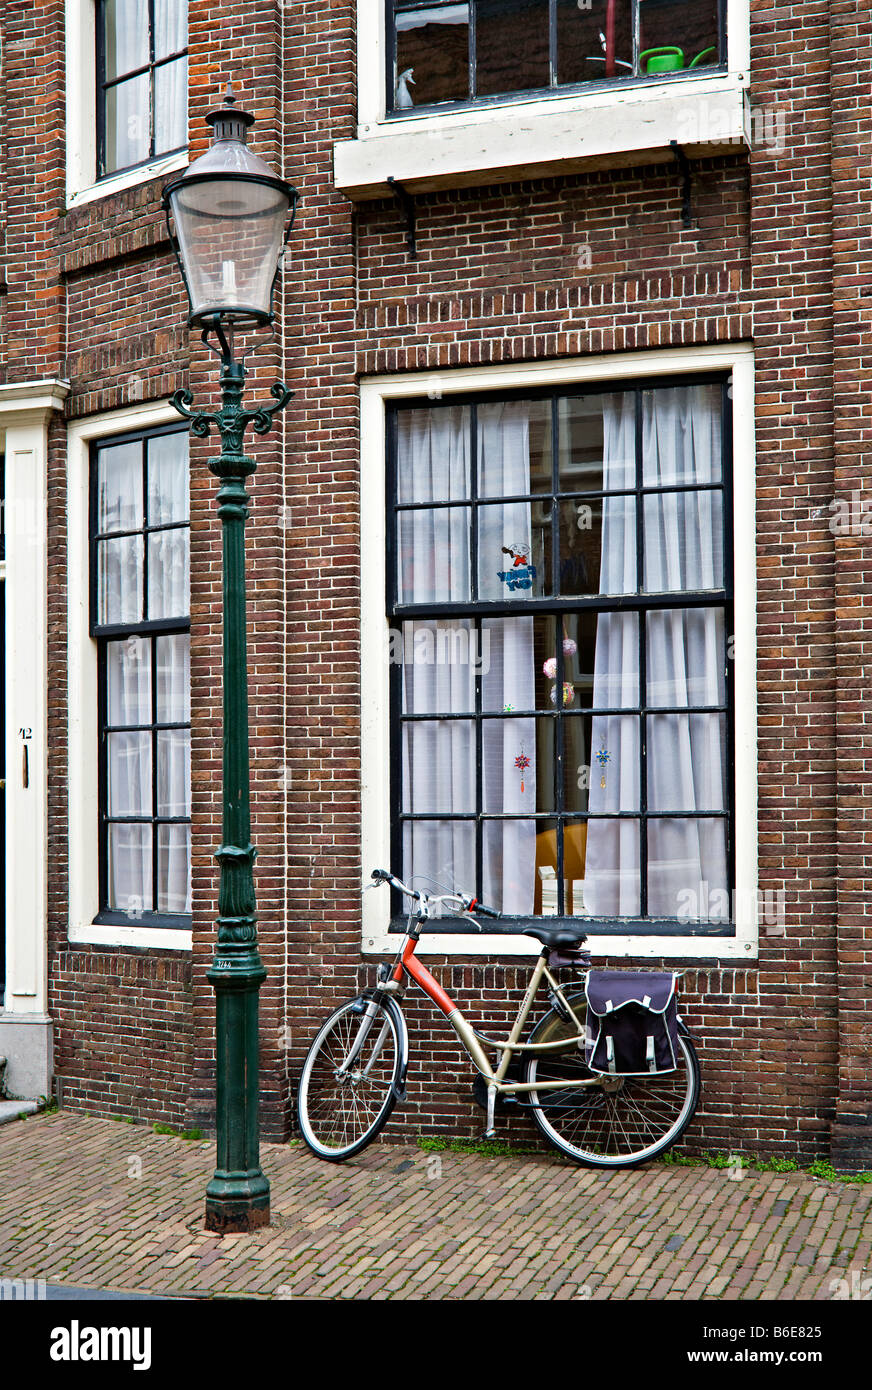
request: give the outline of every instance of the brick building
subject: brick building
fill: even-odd
[[[864,511],[870,240],[869,9],[839,2],[750,6],[746,0],[392,0],[191,3],[175,0],[7,0],[0,19],[4,281],[0,287],[0,438],[5,456],[6,886],[0,1050],[12,1094],[59,1093],[70,1108],[209,1127],[213,1092],[213,993],[204,976],[213,951],[220,813],[220,543],[207,441],[189,439],[166,399],[184,385],[204,404],[216,400],[214,361],[185,326],[186,306],[159,202],[164,182],[206,148],[205,118],[229,75],[257,120],[251,144],[302,196],[277,297],[276,331],[251,359],[250,398],[282,377],[296,394],[273,433],[257,441],[248,542],[252,798],[261,951],[269,973],[261,994],[263,1133],[289,1134],[295,1076],[316,1021],[372,971],[389,941],[388,890],[359,895],[362,873],[378,864],[458,882],[494,903],[511,929],[533,916],[587,918],[595,957],[681,966],[685,1014],[699,1043],[705,1092],[687,1144],[872,1165],[868,724],[865,713],[869,570]],[[467,1062],[423,1002],[410,998],[411,1088],[388,1133],[480,1132]],[[476,935],[445,925],[422,952],[473,1020],[509,1017],[535,944],[519,934]],[[512,1139],[533,1132],[519,1114],[500,1121]]]

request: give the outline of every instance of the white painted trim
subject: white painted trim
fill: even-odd
[[[358,122],[355,140],[339,142],[334,148],[335,184],[351,198],[385,196],[387,175],[420,188],[469,182],[477,171],[496,180],[556,173],[575,167],[608,167],[609,163],[663,156],[672,138],[700,154],[743,141],[743,97],[749,86],[749,0],[728,0],[728,57],[726,73],[685,77],[676,82],[656,82],[558,95],[522,97],[475,108],[386,117],[384,0],[357,0]]]
[[[97,182],[96,127],[96,83],[95,0],[65,0],[66,43],[66,201],[68,209],[102,198],[187,166],[189,156],[184,151],[158,157],[147,164],[117,174]]]
[[[442,396],[465,391],[496,391],[723,370],[733,374],[733,449],[735,528],[736,696],[736,936],[727,940],[698,937],[590,937],[593,954],[644,958],[750,960],[756,958],[758,921],[757,893],[756,556],[754,398],[754,356],[750,344],[726,345],[614,354],[604,357],[439,371],[438,378]],[[406,373],[386,378],[367,377],[361,380],[361,596],[362,826],[361,857],[365,879],[373,867],[391,868],[390,859],[388,627],[384,612],[385,576],[385,402],[427,394],[433,373]],[[541,949],[531,938],[485,935],[479,936],[442,935],[421,941],[420,954],[525,958]],[[365,955],[395,952],[397,939],[388,935],[388,895],[385,889],[364,893],[362,947]]]
[[[98,859],[99,794],[97,764],[97,645],[89,629],[89,446],[94,440],[180,421],[178,414],[168,403],[146,403],[72,422],[68,429],[67,459],[68,721],[68,804],[69,942],[115,946],[136,945],[191,950],[191,933],[184,930],[94,924],[99,906]]]

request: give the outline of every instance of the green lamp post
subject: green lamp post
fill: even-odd
[[[270,1188],[259,1161],[258,994],[266,973],[258,951],[253,866],[256,851],[251,843],[244,542],[249,499],[245,483],[257,464],[242,451],[246,428],[264,435],[293,395],[282,382],[270,388],[275,401],[250,411],[243,408],[245,353],[237,358],[233,334],[273,323],[273,298],[279,264],[296,209],[297,191],[280,179],[246,145],[247,130],[255,118],[236,107],[230,83],[222,107],[205,117],[214,132],[210,149],[164,189],[163,202],[170,236],[190,300],[189,326],[200,330],[203,342],[220,357],[221,409],[216,413],[188,409],[194,398],[188,390],[177,391],[171,401],[196,436],[206,437],[213,425],[221,438],[221,454],[208,465],[221,482],[217,497],[223,548],[223,839],[216,855],[220,868],[216,953],[207,976],[216,992],[216,1098],[217,1166],[206,1192],[206,1228],[218,1232],[244,1232],[269,1223]]]

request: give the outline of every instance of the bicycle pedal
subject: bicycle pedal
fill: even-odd
[[[493,1140],[497,1139],[497,1131],[494,1129],[485,1129],[482,1134],[482,1140]]]

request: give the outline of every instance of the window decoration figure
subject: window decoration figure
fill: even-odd
[[[611,754],[607,749],[601,748],[596,754],[596,759],[601,768],[601,781],[600,785],[601,789],[605,789],[606,785],[606,779],[605,772],[606,766],[611,760]]]
[[[530,765],[530,758],[526,755],[522,746],[521,751],[515,758],[513,766],[521,772],[520,792],[524,795],[525,787],[524,779],[525,771]]]
[[[532,588],[532,583],[536,576],[536,567],[530,563],[530,550],[528,545],[514,545],[508,546],[502,546],[500,551],[511,559],[511,567],[505,571],[498,572],[498,578],[507,585],[509,592],[513,592],[519,589],[528,590]]]

